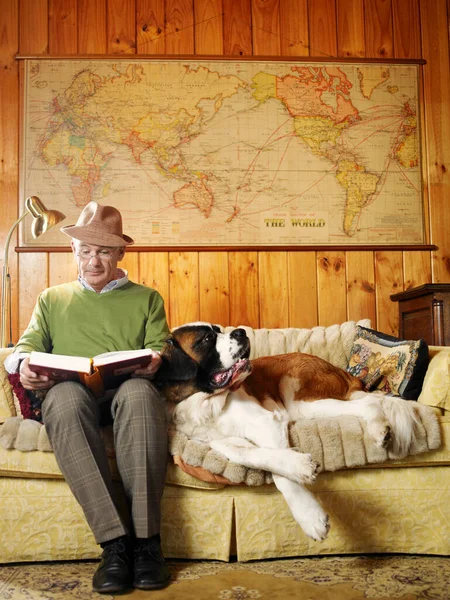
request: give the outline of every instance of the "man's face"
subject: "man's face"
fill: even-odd
[[[112,247],[89,244],[76,240],[72,240],[71,245],[77,264],[79,274],[96,292],[100,292],[106,284],[115,279],[116,275],[117,263],[123,258],[125,251],[125,247]]]

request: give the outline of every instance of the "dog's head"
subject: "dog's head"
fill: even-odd
[[[180,401],[192,394],[201,391],[210,394],[215,394],[239,385],[251,371],[251,364],[249,360],[250,348],[250,343],[244,329],[239,328],[223,334],[220,328],[207,323],[191,323],[174,329],[171,335],[166,341],[162,354],[163,361],[157,375],[157,384],[167,396],[168,388],[170,388],[171,401]]]

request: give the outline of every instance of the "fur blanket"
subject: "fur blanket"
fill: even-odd
[[[290,437],[291,445],[300,451],[310,453],[315,461],[319,463],[321,471],[333,471],[403,459],[405,456],[396,455],[385,449],[377,447],[367,433],[365,420],[354,417],[347,416],[334,418],[312,419],[302,419],[290,424]],[[171,430],[169,448],[175,462],[186,472],[202,480],[236,484],[259,485],[271,482],[271,474],[229,462],[224,456],[210,448],[207,444],[188,439],[185,435],[175,430]],[[13,417],[0,427],[0,444],[3,448],[24,451],[52,451],[44,426],[36,421]],[[408,454],[415,455],[437,449],[441,443],[440,429],[437,415],[431,408],[417,404],[419,416],[415,429],[414,440]],[[105,442],[110,454],[113,453],[111,429],[105,428]]]

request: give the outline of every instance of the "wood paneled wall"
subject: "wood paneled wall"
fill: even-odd
[[[449,173],[450,127],[450,94],[448,0],[1,0],[0,21],[1,46],[0,51],[0,246],[3,250],[7,231],[17,217],[20,205],[18,179],[19,157],[19,85],[17,53],[34,55],[95,54],[177,54],[257,56],[424,58],[427,62],[424,68],[424,153],[429,241],[438,246],[438,251],[315,251],[129,252],[123,262],[132,279],[157,288],[165,299],[171,326],[198,319],[226,324],[272,327],[327,325],[368,316],[379,330],[395,334],[398,328],[398,306],[390,301],[390,294],[426,282],[450,282],[450,194]],[[70,253],[15,253],[11,247],[10,263],[13,285],[13,309],[14,339],[27,324],[37,293],[45,287],[74,278],[75,267]]]

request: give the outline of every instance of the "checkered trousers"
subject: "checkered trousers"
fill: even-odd
[[[89,391],[80,384],[73,382],[65,382],[56,385],[49,390],[42,407],[43,419],[59,467],[72,492],[81,506],[98,544],[131,532],[116,503],[111,472],[105,447],[100,433],[101,407]],[[131,378],[119,387],[113,398],[111,407],[117,465],[130,507],[131,524],[137,537],[149,537],[160,532],[160,507],[166,472],[168,449],[165,402],[149,380],[138,378]]]

